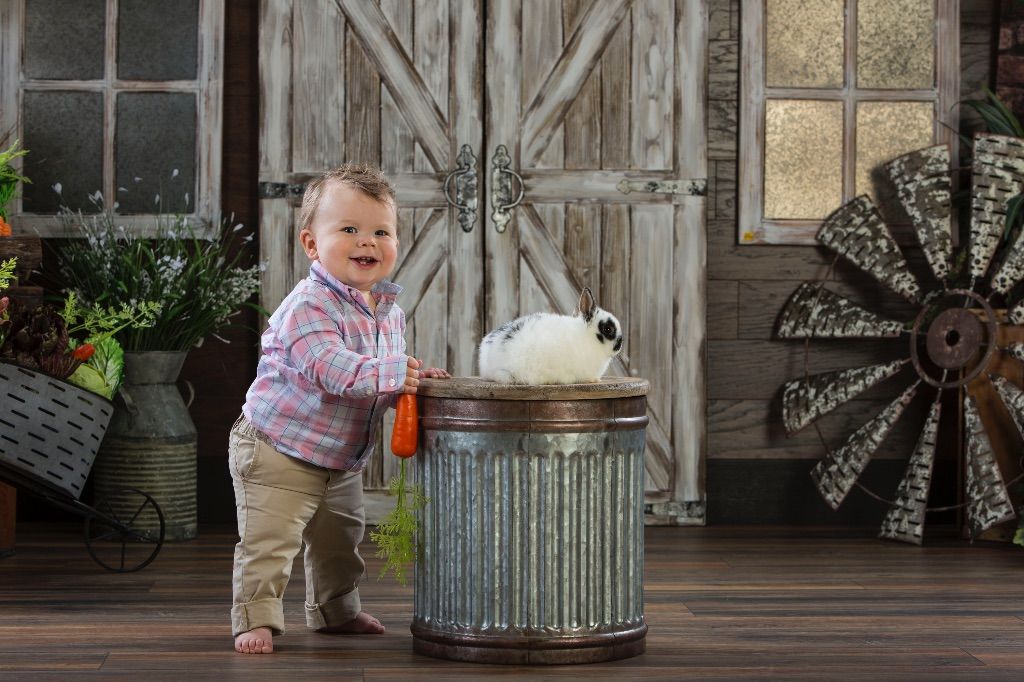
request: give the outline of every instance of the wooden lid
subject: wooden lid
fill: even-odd
[[[418,396],[431,397],[488,400],[582,400],[640,396],[646,396],[649,390],[649,380],[624,377],[606,377],[591,383],[530,385],[518,384],[503,384],[476,377],[453,377],[449,379],[422,379],[418,389]]]

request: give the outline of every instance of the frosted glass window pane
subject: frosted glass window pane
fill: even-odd
[[[103,94],[94,92],[38,91],[24,91],[23,96],[23,147],[31,151],[24,158],[24,175],[33,182],[22,186],[24,212],[56,213],[62,203],[74,210],[93,213],[98,209],[87,197],[103,188]],[[61,197],[52,189],[58,182],[61,186]]]
[[[29,78],[61,80],[98,80],[104,78],[105,24],[106,0],[25,0],[24,74]]]
[[[193,212],[195,201],[197,108],[195,95],[190,93],[122,93],[117,96],[116,153],[116,185],[129,191],[118,191],[119,213],[153,213],[159,210],[170,212]]]
[[[856,162],[855,175],[856,195],[868,193],[879,206],[883,216],[894,222],[903,222],[902,211],[897,210],[898,203],[894,197],[890,183],[879,168],[884,163],[900,155],[929,146],[933,144],[933,104],[929,102],[862,102],[857,105],[856,122]]]
[[[841,102],[832,101],[768,99],[766,105],[765,138],[764,217],[775,219],[822,219],[840,206],[842,197],[843,112]]]
[[[934,0],[858,0],[857,86],[862,88],[901,89],[931,88],[934,84],[934,37],[935,27]]]
[[[843,87],[844,29],[844,0],[768,0],[766,4],[766,82],[769,87]]]
[[[118,78],[129,80],[193,80],[197,77],[198,53],[198,0],[120,0],[118,10]]]

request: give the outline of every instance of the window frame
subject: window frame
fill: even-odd
[[[186,216],[191,224],[201,230],[212,226],[220,214],[222,147],[224,20],[224,0],[199,0],[197,24],[197,72],[195,80],[155,81],[124,80],[117,78],[117,24],[119,0],[106,0],[104,78],[100,80],[55,80],[26,78],[23,68],[23,47],[25,35],[25,0],[0,0],[0,102],[15,102],[15,106],[0,106],[0,143],[5,147],[16,139],[23,139],[22,115],[24,91],[69,91],[102,93],[104,101],[103,136],[103,185],[100,189],[104,198],[116,197],[115,141],[117,93],[125,92],[193,93],[197,99],[196,144],[196,186],[192,212]],[[52,214],[24,213],[20,193],[8,204],[8,219],[15,233],[45,237],[72,237]],[[149,236],[157,234],[159,218],[156,214],[136,214],[117,215],[114,222],[131,228],[134,235]],[[13,164],[20,171],[23,162],[19,157]]]
[[[960,77],[959,0],[933,0],[936,27],[934,45],[935,82],[933,88],[914,90],[856,88],[856,26],[858,0],[844,0],[844,82],[842,88],[768,88],[765,82],[766,61],[765,16],[767,0],[754,0],[744,4],[741,29],[739,165],[738,189],[739,217],[737,228],[737,244],[814,245],[822,220],[790,220],[768,219],[763,216],[764,196],[765,113],[767,99],[805,99],[843,101],[843,203],[855,198],[856,104],[863,101],[933,101],[934,123],[932,144],[949,144],[952,167],[958,164],[959,95]]]

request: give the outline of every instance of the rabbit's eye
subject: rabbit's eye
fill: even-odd
[[[611,320],[606,320],[601,322],[598,326],[601,335],[610,340],[614,340],[617,335],[617,328],[615,323]]]

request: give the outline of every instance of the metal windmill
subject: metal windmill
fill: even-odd
[[[1024,391],[1005,379],[988,373],[997,351],[1024,361],[1024,344],[996,345],[999,324],[1024,325],[1024,299],[1010,306],[1005,319],[997,319],[992,302],[1008,303],[1012,291],[1024,278],[1024,237],[1020,237],[995,257],[1007,221],[1007,201],[1024,190],[1024,139],[982,134],[974,137],[970,237],[964,268],[971,283],[955,286],[954,253],[951,236],[951,181],[949,149],[943,144],[898,157],[885,165],[938,285],[924,293],[871,199],[863,195],[845,204],[826,219],[816,237],[821,243],[920,308],[914,320],[897,321],[872,312],[817,283],[804,283],[792,294],[779,315],[775,333],[782,339],[897,338],[906,346],[906,357],[895,361],[808,376],[783,385],[783,418],[790,436],[871,387],[899,374],[908,387],[893,401],[818,462],[811,472],[817,489],[833,510],[839,507],[908,404],[920,392],[934,390],[933,401],[891,506],[882,524],[880,537],[921,544],[944,392],[952,390],[962,394],[967,439],[964,464],[967,521],[974,535],[1015,516],[1008,490],[974,400],[963,387],[980,375],[992,382],[1020,432],[1024,435]]]

